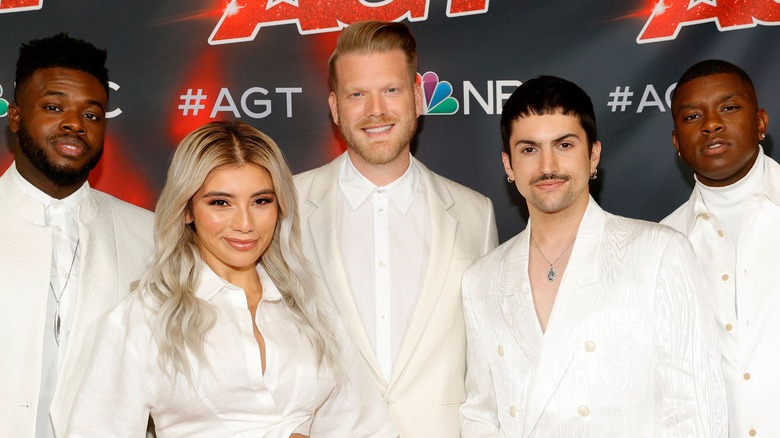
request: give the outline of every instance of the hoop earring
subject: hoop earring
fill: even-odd
[[[506,177],[508,183],[514,183],[515,180],[508,176],[507,175],[507,179]]]
[[[598,176],[597,175],[598,169],[596,168],[592,174],[590,176],[590,180],[596,180]]]

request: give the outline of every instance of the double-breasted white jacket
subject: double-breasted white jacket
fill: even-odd
[[[468,345],[467,399],[462,409],[462,432],[464,437],[600,437],[726,437],[727,415],[714,316],[703,294],[703,280],[692,249],[684,236],[664,226],[607,214],[591,199],[580,225],[570,259],[561,280],[546,332],[542,333],[534,307],[528,275],[529,234],[531,226],[477,262],[464,276],[463,289]]]

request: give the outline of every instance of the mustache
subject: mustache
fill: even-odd
[[[65,134],[61,134],[63,135],[58,135],[50,138],[50,143],[56,143],[62,140],[67,140],[72,142],[77,143],[87,151],[91,149],[82,139],[75,135]]]
[[[361,129],[373,126],[380,125],[395,124],[397,121],[397,119],[393,117],[383,116],[378,116],[376,117],[372,117],[368,120],[362,121],[357,128]]]
[[[544,181],[553,180],[569,181],[572,177],[570,175],[554,173],[548,174],[542,174],[531,180],[529,183],[531,185],[537,184]]]

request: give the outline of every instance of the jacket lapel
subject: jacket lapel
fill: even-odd
[[[316,254],[316,260],[311,261],[319,265],[320,271],[335,306],[342,318],[356,345],[374,373],[377,380],[386,384],[371,344],[359,315],[350,291],[337,239],[336,224],[338,202],[337,183],[339,171],[346,155],[342,154],[339,158],[324,166],[315,175],[306,201],[313,205],[314,209],[308,217],[301,218],[304,224],[304,232],[308,232]]]
[[[576,349],[581,348],[580,342],[582,332],[602,289],[600,260],[600,249],[605,223],[605,215],[592,198],[580,225],[572,253],[561,282],[543,341],[543,345],[536,372],[528,399],[528,407],[523,428],[523,437],[530,436],[545,408],[565,373]]]
[[[528,363],[520,368],[524,369],[534,369],[538,364],[542,346],[542,334],[535,310],[528,275],[528,262],[530,226],[511,243],[504,260],[500,275],[499,289],[497,294],[498,306],[511,334],[516,341]]]
[[[419,168],[427,193],[427,200],[430,217],[431,230],[430,251],[426,272],[421,292],[394,366],[389,389],[397,382],[421,338],[426,326],[443,290],[449,272],[455,241],[455,237],[458,221],[447,211],[453,204],[453,200],[448,190],[441,180],[416,159],[412,158],[413,164]]]
[[[120,285],[122,277],[119,273],[115,228],[110,214],[101,214],[101,206],[92,192],[81,205],[79,215],[80,262],[78,294],[69,344],[61,366],[60,375],[73,377],[69,379],[58,379],[50,413],[57,436],[63,435],[68,413],[62,411],[61,407],[70,407],[91,355],[91,349],[98,319],[116,304],[121,296],[126,296],[128,285]]]

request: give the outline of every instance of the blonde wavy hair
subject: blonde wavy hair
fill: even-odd
[[[179,372],[192,384],[193,367],[188,358],[188,352],[201,364],[209,368],[203,352],[205,336],[215,323],[215,313],[209,304],[194,295],[200,275],[201,260],[194,230],[184,222],[191,207],[192,198],[212,171],[223,168],[236,168],[249,164],[261,166],[270,173],[278,203],[279,213],[272,242],[259,260],[279,290],[285,302],[294,313],[301,331],[310,341],[321,366],[324,359],[338,377],[341,372],[335,341],[312,282],[312,275],[302,249],[296,194],[291,172],[279,148],[271,138],[246,123],[221,121],[209,123],[195,130],[182,140],[175,152],[156,208],[154,261],[141,278],[136,287],[144,303],[153,313],[153,335],[159,349],[158,363],[163,371],[173,379]]]

